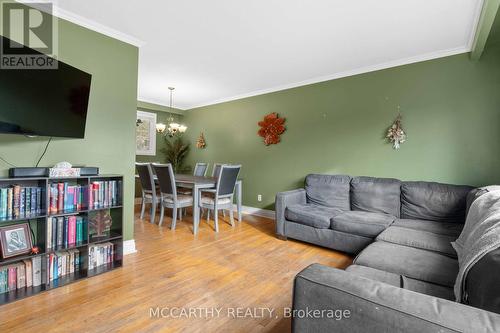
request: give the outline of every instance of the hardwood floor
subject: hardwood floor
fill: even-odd
[[[280,241],[274,235],[274,221],[259,217],[244,215],[244,222],[237,222],[234,228],[223,221],[219,221],[220,231],[216,235],[213,230],[213,226],[202,220],[198,236],[193,236],[190,216],[179,222],[175,231],[169,230],[170,220],[167,216],[162,227],[148,223],[148,215],[143,222],[136,212],[135,233],[137,253],[126,256],[123,268],[0,307],[0,332],[194,332],[290,332],[290,319],[283,317],[283,308],[291,306],[293,277],[302,269],[315,262],[335,267],[346,267],[352,260],[344,254],[292,240]],[[168,316],[173,307],[173,314],[181,318],[161,317],[150,317],[150,309],[163,308],[163,315]],[[182,309],[192,308],[191,318],[186,318]],[[205,316],[208,308],[213,308],[214,316]],[[244,318],[235,318],[240,310],[234,308],[242,308]],[[268,311],[260,308],[271,308],[275,311],[270,316]],[[246,312],[248,307],[252,310],[252,314]]]

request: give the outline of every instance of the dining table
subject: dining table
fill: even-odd
[[[200,216],[200,210],[199,203],[201,196],[201,190],[208,189],[212,189],[216,188],[217,178],[208,176],[195,176],[191,174],[175,174],[175,180],[177,185],[189,186],[193,192],[193,232],[196,236],[199,228]],[[242,221],[242,179],[237,179],[235,187],[235,194],[237,210],[237,217],[238,221]],[[155,182],[158,182],[157,176],[154,175]],[[136,175],[136,179],[140,176]]]

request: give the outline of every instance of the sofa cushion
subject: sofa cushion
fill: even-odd
[[[392,225],[395,226],[411,229],[421,230],[431,232],[436,234],[453,236],[456,240],[460,234],[465,224],[451,223],[445,223],[432,221],[409,219],[396,219]]]
[[[350,210],[350,200],[349,196],[350,188],[350,183],[351,177],[346,175],[329,175],[311,174],[306,177],[305,186],[308,203],[324,206],[336,208],[344,210]]]
[[[320,228],[327,229],[330,227],[331,221],[330,223],[331,218],[337,214],[341,213],[341,210],[334,208],[309,204],[294,204],[286,207],[285,214],[286,219],[297,223],[302,224],[316,228]]]
[[[467,195],[474,188],[469,186],[443,184],[431,182],[403,182],[401,188],[401,218],[408,219],[420,219],[434,221],[464,224],[465,219]]]
[[[380,241],[371,244],[358,255],[354,262],[355,264],[366,266],[393,273],[403,275],[410,278],[433,283],[449,287],[453,287],[458,273],[458,262],[457,260],[435,252],[404,246]]]
[[[392,285],[396,287],[402,287],[402,280],[399,274],[392,273],[364,266],[354,264],[349,266],[345,270],[351,273],[367,278],[374,280]]]
[[[420,293],[441,298],[449,300],[454,301],[455,299],[453,288],[432,283],[410,278],[401,275],[402,279],[403,288],[409,290]]]
[[[411,229],[395,226],[391,226],[378,235],[377,240],[416,248],[438,252],[456,258],[457,255],[451,244],[457,237],[437,234],[427,231]]]
[[[416,292],[425,294],[450,300],[454,300],[454,294],[452,288],[418,280],[406,277],[402,275],[388,272],[364,266],[356,265],[352,265],[346,268],[346,271],[369,279],[374,280]]]
[[[351,209],[356,210],[381,213],[389,214],[398,217],[400,216],[400,195],[401,181],[396,179],[367,177],[354,177],[351,181]]]
[[[393,216],[386,214],[368,212],[358,211],[346,211],[348,212],[343,212],[335,216],[331,219],[331,229],[353,234],[372,238],[376,236],[390,225],[396,218]]]

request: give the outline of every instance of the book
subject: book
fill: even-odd
[[[26,287],[31,287],[33,284],[33,278],[32,265],[32,261],[28,259],[24,260],[23,261],[25,268],[26,283]]]
[[[42,274],[41,270],[42,266],[42,256],[39,256],[31,258],[32,264],[32,284],[34,287],[39,286],[41,285],[42,279]]]
[[[14,185],[13,190],[13,194],[12,201],[13,199],[12,208],[12,216],[14,219],[19,218],[20,214],[20,197],[21,187],[18,185]]]
[[[57,220],[57,238],[56,244],[58,247],[62,247],[64,243],[64,218],[62,217],[58,217]]]
[[[68,234],[67,238],[68,240],[68,244],[73,245],[76,243],[76,216],[69,216],[68,219]]]
[[[32,187],[30,191],[31,196],[30,199],[30,206],[31,216],[35,216],[41,213],[41,210],[38,210],[38,202],[40,201],[37,201],[37,191],[41,189],[34,187]]]
[[[13,214],[13,189],[12,187],[7,189],[7,216],[8,218],[12,218]]]
[[[47,220],[46,231],[46,246],[48,249],[52,248],[52,220],[53,220],[52,218],[48,218]]]
[[[8,291],[16,290],[17,288],[17,271],[16,266],[12,265],[9,265],[8,268]]]
[[[64,210],[64,195],[65,197],[64,188],[64,183],[58,183],[57,186],[57,211],[59,212],[63,212]]]
[[[32,215],[31,212],[31,187],[27,187],[26,189],[25,187],[25,206],[24,204],[25,212],[25,216],[27,216],[27,217]]]
[[[26,286],[26,268],[24,263],[23,262],[16,264],[16,269],[17,285],[17,289],[25,288]]]

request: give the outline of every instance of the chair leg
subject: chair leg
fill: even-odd
[[[142,201],[141,208],[141,212],[140,219],[142,220],[144,216],[145,210],[145,199],[143,196]]]
[[[162,203],[161,207],[160,214],[159,226],[161,226],[163,222],[164,216],[164,207]]]
[[[235,227],[234,226],[234,213],[232,209],[230,209],[229,212],[230,218],[230,222],[231,226]]]
[[[155,217],[157,206],[157,201],[153,200],[151,206],[151,223],[154,224],[155,222]]]
[[[209,222],[210,218],[210,209],[207,209],[207,224]]]
[[[183,212],[183,208],[180,208],[179,211],[179,221],[182,221]]]
[[[222,210],[222,214],[224,218],[226,217],[226,213],[225,210]]]
[[[174,230],[175,230],[177,217],[177,207],[174,206],[172,210],[172,216],[173,214],[172,218],[171,229]]]
[[[218,224],[218,211],[216,207],[214,210],[214,218],[215,232],[218,232],[219,231]]]

